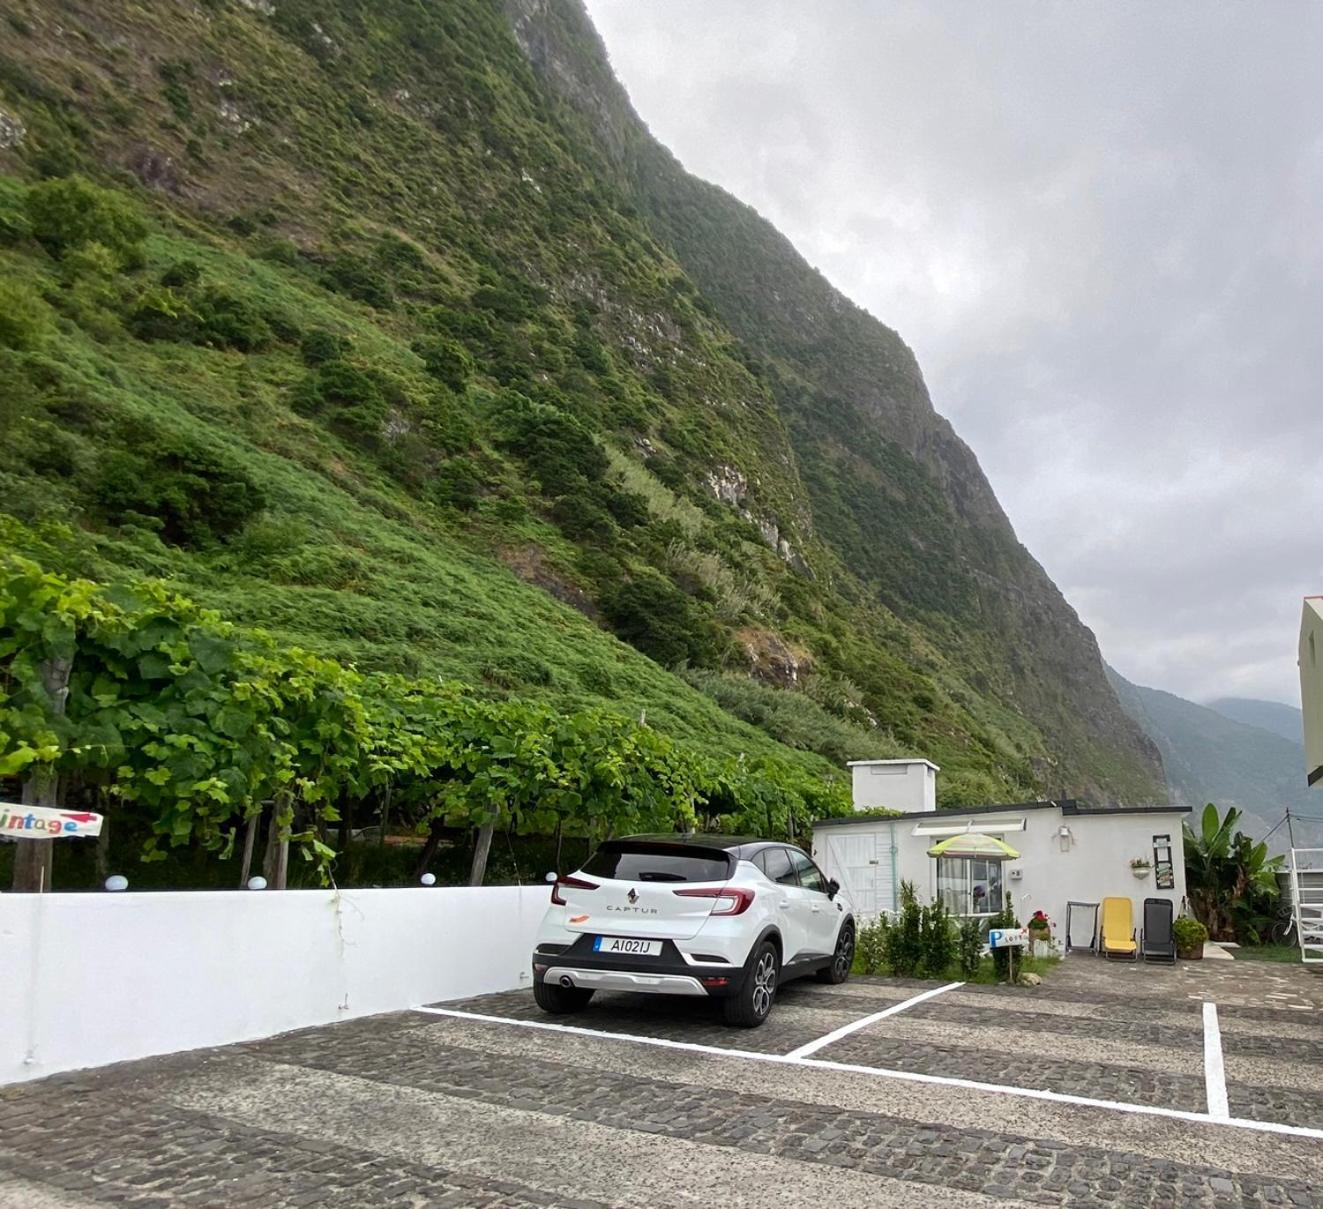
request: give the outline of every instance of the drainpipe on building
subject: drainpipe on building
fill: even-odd
[[[898,852],[895,835],[895,828],[896,824],[892,822],[889,827],[892,885],[892,913],[898,909],[897,856]]]

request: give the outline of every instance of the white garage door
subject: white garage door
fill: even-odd
[[[892,829],[889,825],[878,827],[833,828],[821,831],[818,836],[822,862],[830,876],[837,878],[859,915],[871,917],[896,909]]]

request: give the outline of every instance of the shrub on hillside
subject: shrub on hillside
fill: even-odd
[[[126,316],[126,323],[131,333],[144,340],[188,340],[195,329],[197,315],[184,295],[167,286],[151,286],[136,297]]]
[[[16,179],[0,177],[0,245],[13,244],[29,238],[32,233],[31,222],[26,209],[26,190]]]
[[[290,400],[295,409],[306,415],[326,415],[334,425],[355,436],[376,439],[390,412],[386,386],[382,375],[375,370],[361,368],[345,360],[335,359],[316,367],[294,389]]]
[[[394,295],[388,278],[375,266],[350,252],[343,252],[334,256],[327,265],[323,275],[323,283],[330,289],[379,309],[391,309],[394,304]]]
[[[300,351],[303,361],[310,366],[318,366],[343,357],[350,351],[350,343],[346,338],[334,332],[324,329],[315,329],[305,333],[300,342]]]
[[[125,323],[141,339],[174,341],[243,352],[256,352],[270,347],[280,335],[288,338],[292,333],[283,319],[265,312],[250,300],[217,286],[198,289],[193,284],[196,280],[188,266],[192,262],[182,262],[163,275],[161,284],[149,287],[137,295],[129,309]]]
[[[650,512],[646,499],[637,493],[623,490],[607,490],[605,500],[606,509],[618,524],[623,528],[633,528],[647,525],[650,519]]]
[[[443,306],[436,306],[427,311],[424,318],[428,327],[437,332],[450,335],[466,343],[487,345],[490,341],[494,332],[491,318],[485,313],[467,308],[459,309]]]
[[[699,666],[709,666],[718,661],[724,645],[720,631],[704,613],[669,581],[656,573],[647,573],[619,585],[603,600],[603,610],[618,636],[664,666],[671,667],[686,663]]]
[[[504,286],[484,286],[476,290],[471,297],[473,307],[489,312],[503,323],[517,323],[527,318],[533,312],[530,300],[521,293]]]
[[[94,242],[109,248],[126,265],[141,263],[141,247],[147,228],[136,206],[123,194],[96,186],[78,175],[39,182],[27,191],[26,208],[32,234],[51,254],[58,257],[75,248]]]
[[[405,274],[417,274],[427,270],[426,260],[421,250],[414,243],[388,231],[382,235],[378,241],[375,253],[375,260],[386,269]]]
[[[462,391],[475,370],[474,360],[467,350],[456,341],[439,336],[428,336],[415,341],[412,346],[413,350],[423,361],[427,373],[456,392]]]
[[[611,541],[619,532],[610,515],[589,495],[575,492],[558,498],[552,506],[551,517],[566,536],[576,541],[605,543]]]
[[[498,446],[518,456],[536,476],[546,496],[560,496],[574,492],[584,481],[595,482],[602,479],[608,467],[606,456],[585,427],[574,417],[552,405],[534,402],[521,394],[508,390],[501,393],[493,415]]]
[[[943,779],[938,791],[939,807],[982,805],[1006,800],[1006,788],[1000,779],[988,773],[973,771],[958,771]]]
[[[9,452],[18,457],[28,469],[45,478],[70,479],[78,472],[78,449],[74,438],[51,422],[30,419],[22,427],[17,440],[17,447]]]
[[[202,267],[199,262],[191,258],[187,258],[176,262],[170,266],[161,274],[160,279],[161,284],[171,288],[187,288],[197,285],[201,280],[203,273]]]
[[[470,459],[463,457],[454,457],[439,468],[431,483],[431,496],[439,504],[461,511],[470,511],[477,507],[484,480],[478,468]]]
[[[245,352],[259,351],[268,347],[275,341],[272,327],[260,310],[249,301],[217,287],[212,287],[203,291],[196,300],[194,342]]]
[[[125,448],[110,452],[103,459],[90,486],[90,503],[94,510],[112,524],[138,524],[157,529],[164,540],[174,545],[196,547],[232,537],[265,506],[264,495],[241,466],[222,454],[186,439],[154,434],[140,434],[134,444],[151,452]]]
[[[50,328],[50,310],[39,294],[24,283],[17,281],[0,281],[0,347],[19,351],[35,349],[42,341]]]
[[[787,746],[818,753],[839,766],[852,759],[888,758],[903,755],[903,750],[887,734],[872,728],[863,728],[834,716],[803,692],[771,686],[741,674],[691,671],[685,677],[695,688],[717,701],[725,711],[765,731]]]

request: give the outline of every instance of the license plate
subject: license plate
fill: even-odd
[[[593,949],[598,952],[616,954],[643,955],[657,955],[662,951],[661,941],[599,936],[594,939]]]

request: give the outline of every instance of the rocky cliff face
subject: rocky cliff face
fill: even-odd
[[[763,365],[801,464],[816,533],[870,583],[888,605],[910,616],[942,617],[945,641],[985,670],[985,686],[1006,706],[1027,716],[1046,734],[1054,755],[1036,764],[1048,789],[1086,778],[1101,795],[1161,796],[1161,764],[1156,748],[1121,708],[1106,677],[1095,638],[1017,537],[972,452],[933,406],[915,356],[899,335],[842,295],[798,254],[788,240],[737,198],[688,174],[669,151],[652,138],[611,71],[605,50],[579,0],[505,0],[512,31],[545,87],[580,115],[605,160],[656,232],[716,307],[722,319]],[[871,446],[856,439],[861,429],[874,439]],[[898,538],[909,558],[894,558]]]

